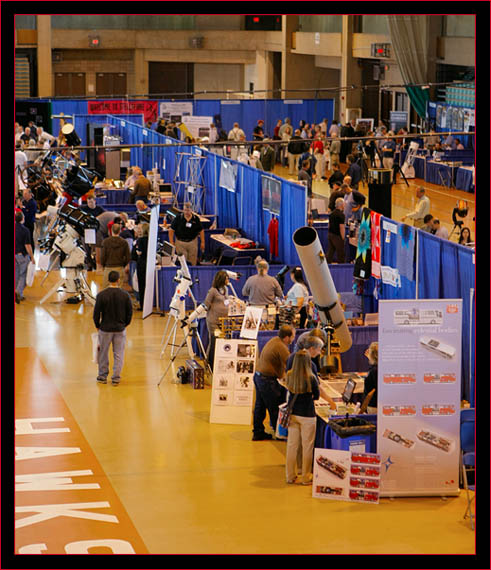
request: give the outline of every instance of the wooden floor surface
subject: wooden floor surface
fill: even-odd
[[[167,368],[168,358],[160,358],[165,319],[156,313],[143,320],[138,312],[128,330],[126,353],[121,384],[117,387],[96,384],[96,365],[91,361],[92,307],[87,303],[68,306],[58,292],[40,306],[39,301],[58,277],[50,275],[41,289],[41,275],[37,275],[33,287],[25,289],[26,300],[15,306],[16,391],[23,404],[17,408],[17,419],[51,417],[53,400],[59,398],[84,444],[70,443],[86,450],[92,461],[78,463],[75,469],[99,469],[99,502],[120,501],[119,516],[136,529],[135,551],[159,554],[269,553],[410,554],[472,554],[475,547],[474,534],[463,517],[466,505],[465,493],[445,500],[439,497],[382,499],[379,505],[364,505],[312,499],[310,487],[285,484],[285,443],[281,441],[251,442],[251,427],[209,424],[211,389],[193,390],[191,386],[174,384],[175,370],[187,356],[183,351],[158,387],[161,374]],[[92,522],[90,532],[80,525],[87,520],[65,515],[53,542],[51,521],[25,526],[19,532],[16,549],[35,544],[45,544],[47,553],[64,553],[63,545],[79,541],[87,549],[98,536],[102,547],[124,548],[125,535],[107,527],[107,522]],[[472,203],[475,195],[427,186],[434,211],[449,225],[454,201],[463,194]],[[35,504],[82,503],[96,501],[93,490],[77,491],[73,500],[69,491],[53,489],[36,496]],[[405,207],[411,207],[414,192],[398,184],[394,192],[394,218],[399,220]],[[36,471],[36,459],[26,459],[19,474],[74,470],[44,458],[43,469]],[[43,447],[68,445],[61,440],[53,442],[54,435],[38,433],[26,445]],[[95,292],[101,288],[102,275],[89,271],[89,281]],[[29,387],[37,381],[36,398],[29,396]],[[91,479],[73,477],[73,483],[95,482]],[[90,512],[115,514],[109,507]],[[322,186],[328,183],[318,182],[314,191],[322,195]],[[46,383],[38,383],[41,371]],[[16,518],[28,516],[23,511]]]

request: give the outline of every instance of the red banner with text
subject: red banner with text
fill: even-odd
[[[158,115],[158,102],[146,100],[138,101],[116,100],[105,100],[101,101],[88,101],[88,114],[111,114],[115,115],[122,114],[143,114],[145,123],[149,121],[155,122]]]

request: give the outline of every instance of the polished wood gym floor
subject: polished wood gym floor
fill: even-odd
[[[65,295],[56,293],[40,306],[39,301],[57,279],[54,271],[40,288],[42,276],[38,271],[33,287],[25,289],[25,300],[15,307],[15,379],[17,420],[45,419],[41,422],[20,422],[19,429],[30,425],[33,432],[17,435],[16,442],[25,458],[16,460],[17,491],[16,496],[16,552],[51,553],[110,552],[168,554],[458,554],[474,554],[475,538],[468,520],[463,519],[466,503],[465,493],[445,499],[439,497],[384,499],[376,506],[312,499],[310,487],[285,484],[285,441],[251,442],[251,426],[209,424],[211,387],[200,390],[174,383],[175,370],[187,357],[184,349],[158,387],[159,380],[170,359],[160,357],[162,336],[166,319],[156,313],[143,320],[137,311],[127,332],[128,337],[121,385],[117,386],[96,384],[97,366],[91,361],[92,307],[87,301],[75,306],[64,303]],[[452,230],[451,213],[457,199],[464,198],[473,208],[475,195],[425,184],[432,204],[432,211]],[[393,189],[394,219],[399,219],[413,204],[416,181],[411,181],[411,189],[400,183]],[[102,275],[89,271],[89,281],[95,293],[101,288]],[[327,182],[315,182],[314,192],[326,196]],[[47,478],[39,478],[40,473],[58,473]],[[70,432],[52,431],[67,426]]]

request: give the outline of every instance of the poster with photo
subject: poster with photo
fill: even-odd
[[[181,123],[184,117],[193,115],[193,102],[161,102],[159,106],[159,111],[160,117],[176,123]]]
[[[368,504],[378,504],[380,497],[380,477],[382,472],[380,455],[376,454],[352,451],[315,448],[314,453],[312,493],[313,498],[347,501]]]
[[[193,138],[200,138],[205,136],[209,136],[210,124],[214,123],[213,122],[213,118],[208,116],[182,116],[182,121],[187,128]]]
[[[397,496],[456,495],[459,491],[459,432],[460,428],[462,299],[408,300],[379,301],[378,411],[377,434],[377,445],[384,467],[381,480],[381,496]]]
[[[261,321],[263,311],[262,307],[247,306],[246,309],[243,321],[240,335],[242,338],[253,339],[257,339],[257,337]]]
[[[254,389],[254,377],[257,352],[257,341],[253,340],[217,338],[216,342],[213,372],[210,423],[222,423],[229,424],[250,425],[252,417],[252,409]]]
[[[238,165],[234,163],[224,160],[220,160],[220,169],[219,186],[220,186],[231,192],[236,192],[236,185],[237,171]]]
[[[281,183],[275,179],[264,175],[261,177],[262,189],[262,198],[263,202],[262,207],[267,210],[276,215],[280,215],[281,203]]]

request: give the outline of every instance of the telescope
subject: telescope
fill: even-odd
[[[322,323],[334,327],[336,337],[340,344],[340,352],[346,352],[352,345],[352,339],[345,318],[323,249],[316,230],[308,225],[296,230],[293,235],[293,240],[310,288],[314,302],[318,310]]]
[[[283,266],[285,267],[282,267],[276,276],[276,278],[282,289],[283,291],[284,287],[285,281],[285,276],[291,268],[287,265]]]
[[[242,277],[242,274],[240,273],[227,270],[226,269],[227,277],[228,275],[229,279],[238,280]]]

